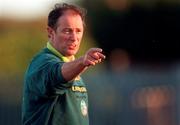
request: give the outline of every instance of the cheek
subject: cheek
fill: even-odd
[[[78,51],[81,45],[81,42],[79,40],[79,43],[78,43],[76,48]]]
[[[82,34],[78,36],[78,41],[80,45],[83,35],[83,34]]]
[[[61,38],[61,39],[64,43],[68,43],[69,40],[70,42],[70,37],[67,35],[63,35]]]
[[[58,37],[59,40],[64,40],[68,38],[66,37],[68,36],[62,34],[58,35]]]
[[[65,44],[66,44],[66,41],[68,41],[68,37],[64,35],[60,35],[56,37],[56,41],[58,41],[58,43]]]
[[[79,40],[78,43],[78,48],[80,46],[81,42],[81,40]]]

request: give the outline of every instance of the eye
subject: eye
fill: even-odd
[[[69,34],[73,31],[70,29],[64,29],[63,32],[65,34]]]
[[[79,28],[77,31],[76,29],[76,33],[79,34],[82,32]]]

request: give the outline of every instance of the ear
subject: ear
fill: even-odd
[[[53,33],[54,35],[54,30],[50,27],[48,25],[47,29],[48,37],[50,40],[53,40],[54,37]]]

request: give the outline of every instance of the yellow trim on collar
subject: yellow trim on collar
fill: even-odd
[[[64,56],[53,47],[50,42],[47,42],[47,48],[53,53],[63,60],[65,62],[69,62],[74,60],[75,58],[76,57],[72,56],[72,59],[70,59]]]

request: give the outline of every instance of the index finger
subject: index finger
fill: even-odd
[[[88,51],[93,53],[96,52],[100,52],[101,54],[102,50],[101,48],[92,48]]]
[[[101,53],[97,53],[100,58],[105,59],[107,57],[105,55]]]

